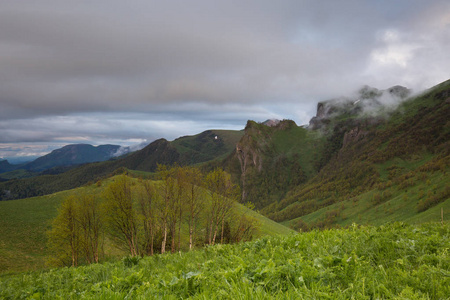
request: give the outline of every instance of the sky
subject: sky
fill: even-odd
[[[0,4],[0,158],[43,155],[56,148],[75,143],[132,145],[145,144],[159,138],[171,140],[181,136],[196,134],[208,129],[243,129],[248,119],[260,122],[270,118],[293,119],[298,125],[307,124],[316,111],[317,102],[351,93],[363,85],[384,89],[399,84],[417,91],[431,87],[450,78],[450,2],[446,0],[376,0],[311,1],[295,0],[222,1],[82,0],[2,0]]]

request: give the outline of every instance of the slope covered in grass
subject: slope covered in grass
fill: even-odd
[[[327,227],[337,225],[345,225],[355,222],[366,224],[380,224],[387,221],[412,221],[416,222],[422,218],[429,220],[427,210],[444,207],[444,218],[448,218],[450,193],[450,123],[448,117],[450,113],[450,80],[420,95],[401,103],[399,107],[384,117],[367,115],[355,116],[334,120],[334,129],[327,138],[325,149],[335,145],[328,162],[321,167],[317,175],[289,190],[283,199],[264,208],[262,212],[277,222],[291,223],[299,228],[312,227]],[[299,220],[308,223],[303,225]]]
[[[5,276],[0,279],[0,298],[85,299],[244,299],[446,299],[450,293],[450,258],[448,251],[450,244],[450,228],[448,223],[443,225],[437,223],[414,226],[401,223],[394,223],[378,227],[352,226],[347,229],[308,232],[303,234],[263,238],[256,241],[232,245],[217,245],[193,252],[158,255],[141,259],[128,257],[119,262],[93,265],[75,268],[64,268],[11,276]]]
[[[45,263],[49,254],[46,245],[46,233],[51,227],[51,221],[56,217],[58,208],[64,199],[72,195],[92,194],[96,197],[102,197],[103,189],[115,178],[111,178],[101,183],[56,193],[44,196],[8,201],[0,201],[0,273],[5,273],[41,269],[46,267]],[[257,220],[259,226],[254,237],[292,233],[292,230],[265,217],[255,212],[240,204],[237,204],[236,214],[240,216],[245,214]],[[127,254],[121,250],[115,249],[108,243],[105,245],[106,259],[124,255]],[[189,232],[185,223],[182,229],[184,233],[182,241],[188,240],[187,232]]]

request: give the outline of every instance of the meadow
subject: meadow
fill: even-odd
[[[71,190],[64,191],[44,196],[8,201],[0,201],[0,275],[10,274],[20,272],[46,269],[49,255],[46,232],[51,229],[51,223],[57,214],[57,210],[65,199],[71,195],[92,194],[100,198],[105,188],[114,178],[114,177],[99,183],[86,186]],[[261,237],[267,235],[289,234],[295,232],[285,226],[275,222],[237,203],[237,209],[240,214],[244,214],[257,220],[259,226],[255,238]],[[119,259],[127,253],[107,243],[105,244],[105,256],[102,260],[115,260]],[[187,232],[187,225],[184,224],[183,231]],[[183,235],[183,241],[189,238]]]
[[[352,225],[345,229],[315,230],[305,233],[261,238],[255,241],[230,245],[209,246],[199,250],[146,257],[124,257],[121,261],[70,268],[62,268],[0,277],[0,298],[5,299],[238,299],[448,299],[450,292],[450,224],[430,223],[419,225],[410,225],[398,222],[379,226],[362,226]]]

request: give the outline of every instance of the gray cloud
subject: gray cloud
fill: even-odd
[[[445,1],[297,1],[129,1],[3,0],[0,9],[0,143],[73,142],[83,139],[90,142],[117,141],[124,144],[133,139],[150,140],[160,137],[172,138],[210,128],[243,128],[247,119],[257,118],[261,121],[269,117],[290,118],[301,124],[308,122],[318,101],[347,94],[365,83],[383,89],[400,83],[416,90],[425,88],[447,79],[450,66],[450,5]]]

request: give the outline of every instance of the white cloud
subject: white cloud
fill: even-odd
[[[380,39],[383,44],[378,48],[374,49],[371,53],[371,63],[376,64],[371,68],[383,67],[387,66],[388,67],[391,65],[406,68],[414,56],[414,51],[420,47],[418,44],[405,41],[403,41],[398,31],[390,29],[384,31],[381,35]]]

